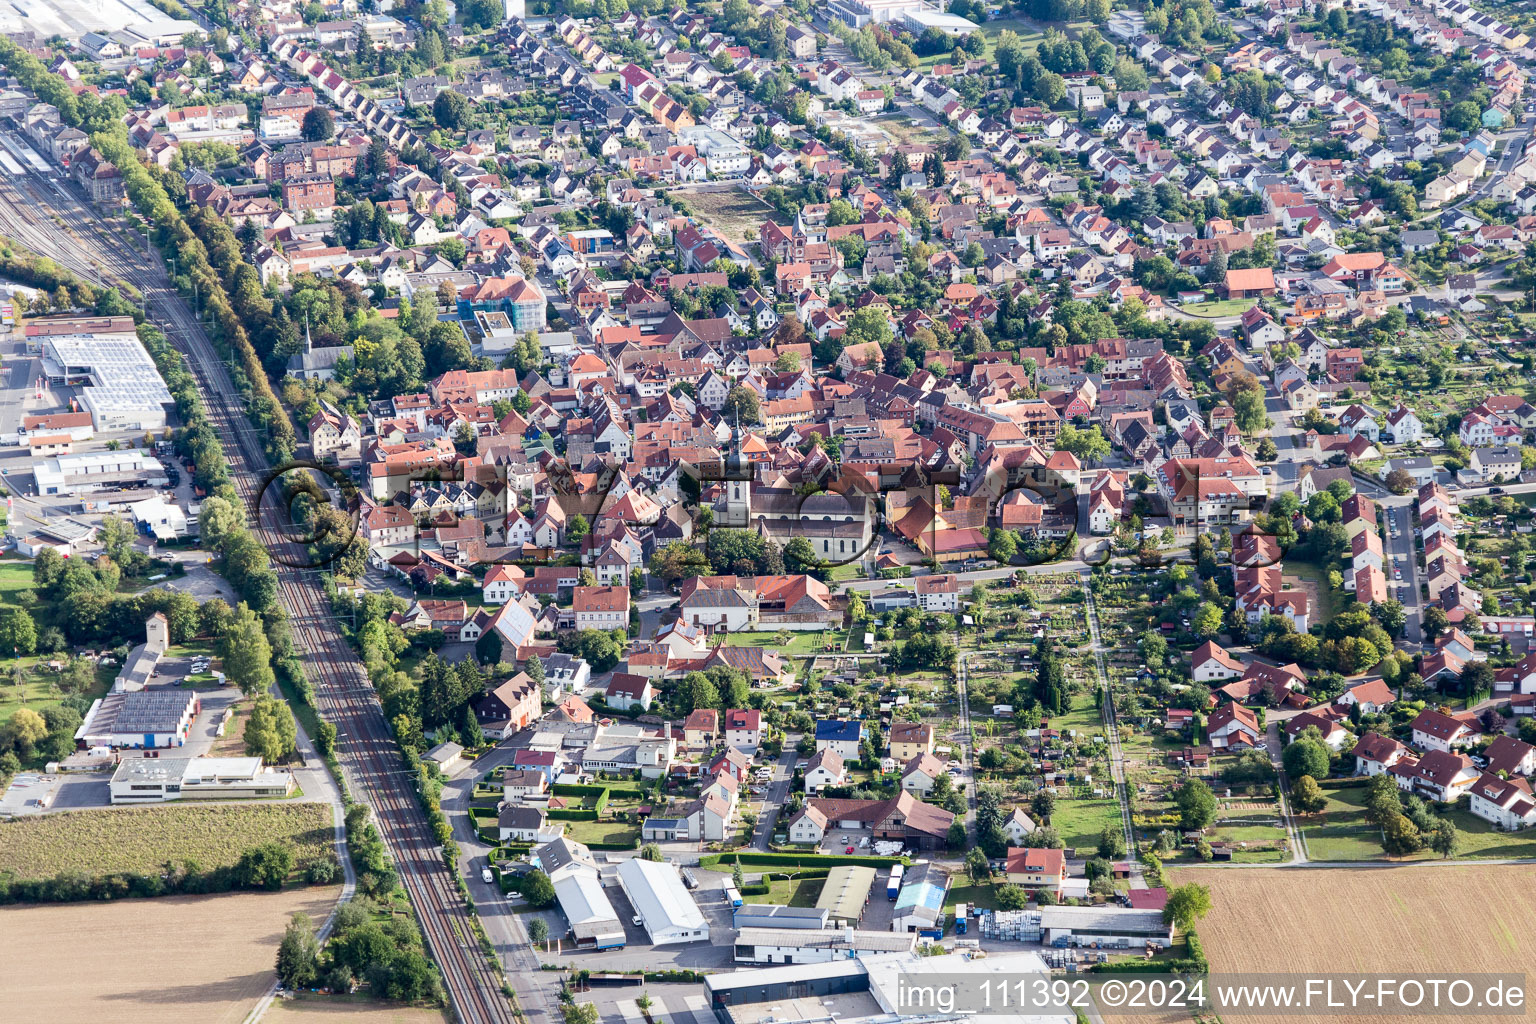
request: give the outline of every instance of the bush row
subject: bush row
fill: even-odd
[[[292,844],[274,842],[246,850],[237,864],[201,870],[189,862],[157,873],[117,872],[94,877],[78,872],[62,873],[52,878],[21,880],[0,876],[0,904],[33,903],[55,903],[153,897],[178,894],[197,895],[220,893],[241,889],[270,890],[280,889],[292,873],[294,860]],[[314,861],[301,877],[307,884],[331,884],[340,877],[340,867],[333,859]]]

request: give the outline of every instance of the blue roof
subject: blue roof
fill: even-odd
[[[682,819],[673,819],[647,818],[643,824],[643,828],[650,829],[676,829],[681,823]]]
[[[942,907],[946,892],[944,888],[925,882],[903,886],[898,895],[896,906],[897,911],[918,906],[936,910]]]
[[[862,722],[857,720],[823,720],[816,723],[815,740],[844,741],[859,741],[862,737]]]

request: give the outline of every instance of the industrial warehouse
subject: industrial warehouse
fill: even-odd
[[[664,945],[708,940],[710,932],[708,923],[684,885],[676,867],[666,863],[649,861],[638,857],[622,861],[617,870],[620,886],[634,907],[653,945]]]
[[[158,689],[111,693],[93,703],[75,734],[76,745],[84,749],[99,747],[149,749],[180,746],[185,743],[200,706],[195,693],[174,689]]]
[[[761,1024],[765,1021],[834,1021],[838,1024],[899,1024],[903,1021],[935,1020],[933,1009],[917,1012],[901,1000],[904,986],[972,977],[1007,977],[1011,983],[1035,973],[1048,980],[1046,964],[1036,953],[991,953],[984,959],[973,959],[959,953],[925,957],[914,951],[874,953],[855,952],[821,962],[792,964],[713,974],[704,979],[706,998],[718,1024]],[[1075,1024],[1076,1014],[1043,1012],[1026,1014],[995,1012],[984,1016],[988,1024]],[[913,941],[913,937],[877,932],[886,940]]]
[[[290,796],[295,788],[294,778],[288,770],[264,766],[260,757],[196,758],[130,757],[120,762],[110,782],[111,803],[115,804],[161,802],[182,799],[257,799]]]
[[[43,372],[51,385],[78,386],[80,406],[90,414],[95,431],[143,431],[164,429],[173,400],[156,366],[136,334],[131,317],[102,318],[66,318],[31,322],[26,326],[27,339],[40,338]]]
[[[601,950],[623,947],[626,941],[623,925],[603,889],[599,870],[588,847],[563,837],[534,848],[529,861],[551,879],[559,906],[568,923],[572,939],[577,947]]]

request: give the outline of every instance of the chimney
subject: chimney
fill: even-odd
[[[664,724],[664,738],[668,740],[672,739],[672,724],[670,720],[667,720]]]

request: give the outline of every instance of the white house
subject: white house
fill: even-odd
[[[750,754],[755,754],[762,741],[761,712],[756,709],[727,709],[724,714],[723,728],[726,746]]]
[[[804,775],[804,791],[809,795],[814,795],[827,786],[840,786],[845,784],[847,778],[845,765],[842,757],[835,750],[827,749],[816,752],[811,758]]]
[[[914,589],[918,606],[927,612],[954,612],[959,610],[959,580],[954,574],[936,574],[917,578],[914,582]]]
[[[1469,809],[1471,813],[1505,830],[1513,831],[1536,824],[1536,797],[1533,797],[1530,783],[1522,778],[1505,779],[1485,771],[1469,789]]]

